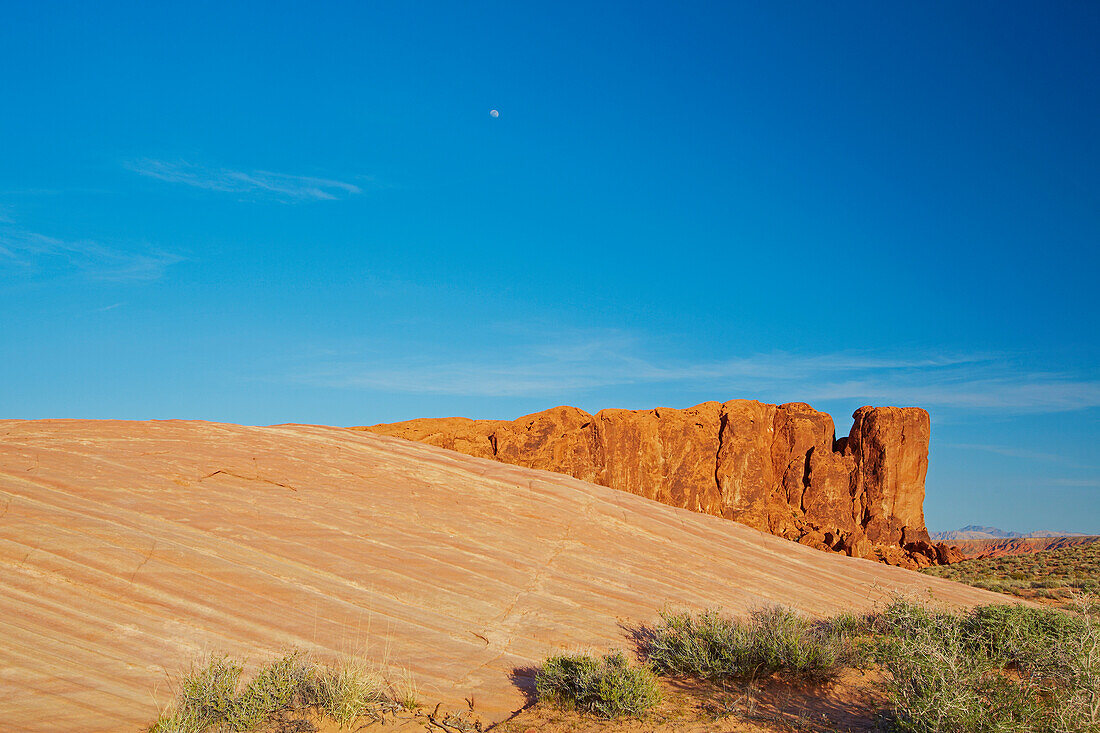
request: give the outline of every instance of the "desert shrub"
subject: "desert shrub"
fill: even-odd
[[[837,638],[853,638],[869,633],[873,616],[866,614],[856,614],[849,612],[843,612],[816,623],[817,628],[826,636]]]
[[[163,715],[150,728],[151,733],[200,733],[215,725],[220,730],[247,731],[256,728],[276,713],[295,704],[309,704],[307,697],[312,671],[300,652],[292,652],[261,668],[243,690],[237,692],[243,665],[224,656],[214,657],[201,667],[194,669],[183,679],[174,709]]]
[[[764,672],[785,672],[793,675],[813,677],[827,676],[835,671],[840,654],[834,638],[824,634],[818,626],[787,608],[772,606],[753,613],[750,617],[750,629],[754,643],[751,648],[751,660]]]
[[[771,608],[755,612],[745,621],[726,617],[714,611],[694,615],[665,613],[651,635],[647,652],[657,671],[718,681],[779,672],[802,678],[825,676],[842,664],[875,663],[884,673],[888,701],[880,721],[882,729],[915,733],[1100,733],[1100,616],[1096,604],[1083,604],[1077,613],[1015,605],[987,606],[951,613],[902,598],[867,616],[841,615],[814,624],[785,609]]]
[[[1059,644],[1057,650],[1061,663],[1058,668],[1066,693],[1060,696],[1059,705],[1053,717],[1057,733],[1084,731],[1095,732],[1100,730],[1100,601],[1094,596],[1078,597],[1075,603],[1076,619],[1080,624],[1075,634]]]
[[[812,623],[789,609],[770,607],[752,612],[747,620],[728,617],[715,610],[694,614],[664,612],[646,648],[646,655],[660,673],[689,676],[715,681],[782,672],[795,676],[813,678],[826,677],[835,672],[844,653],[842,641],[848,630],[860,627],[863,622],[855,617],[839,619],[831,626]]]
[[[1081,617],[1050,609],[1032,608],[1020,605],[990,605],[977,608],[962,617],[961,631],[973,654],[982,655],[1000,663],[1013,665],[1021,671],[1046,676],[1065,676],[1067,648],[1084,631],[1085,620]]]
[[[645,651],[648,658],[659,673],[681,676],[692,676],[710,680],[716,680],[740,676],[752,668],[748,660],[751,638],[746,624],[720,615],[716,610],[695,614],[663,612]]]
[[[881,638],[906,637],[918,636],[933,633],[940,629],[958,625],[958,618],[952,614],[940,612],[924,604],[905,597],[899,597],[876,613],[871,616],[869,625],[873,632]]]
[[[642,716],[661,700],[660,691],[652,670],[646,665],[630,666],[624,653],[616,652],[598,659],[585,655],[558,655],[546,659],[536,676],[536,689],[539,700],[565,707],[581,710],[605,718],[615,718],[625,716]]]
[[[249,731],[263,723],[276,713],[292,707],[312,704],[310,691],[313,687],[314,670],[306,661],[302,652],[294,651],[260,669],[244,689],[233,698],[224,722],[231,731]]]
[[[200,731],[206,727],[226,721],[231,712],[242,668],[240,664],[224,656],[210,658],[204,666],[193,670],[183,679],[176,707],[178,718],[181,722],[192,722]]]
[[[1004,676],[1002,666],[986,655],[977,654],[959,619],[949,615],[936,613],[917,604],[903,601],[891,604],[877,620],[876,627],[883,635],[876,646],[876,657],[888,675],[887,689],[890,705],[883,718],[884,727],[890,730],[920,733],[985,733],[1033,730],[1042,717],[1042,709],[1036,700],[1036,690],[1012,682]]]
[[[1095,614],[1087,609],[1078,614],[1019,606],[987,606],[956,614],[938,612],[902,599],[891,604],[876,616],[872,626],[878,633],[874,655],[887,673],[890,707],[883,719],[886,729],[919,733],[993,733],[1023,731],[1058,733],[1100,732],[1100,636],[1097,632]]]

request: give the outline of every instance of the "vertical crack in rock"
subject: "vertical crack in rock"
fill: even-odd
[[[720,472],[723,444],[725,433],[728,423],[728,415],[724,407],[721,409],[716,444],[714,467],[714,479],[717,492],[717,497],[719,502],[724,502],[724,492]]]
[[[804,467],[802,481],[802,489],[800,497],[799,506],[800,511],[805,515],[807,512],[805,504],[806,495],[811,487],[811,474],[812,472],[811,461],[815,447],[811,447],[806,453],[804,460]]]

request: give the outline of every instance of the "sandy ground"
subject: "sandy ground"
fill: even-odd
[[[485,724],[474,710],[458,711],[458,717],[448,718],[442,707],[427,707],[414,713],[402,712],[386,715],[383,721],[360,721],[351,729],[366,732],[435,730],[439,733],[472,733],[480,729],[502,733],[578,733],[586,730],[601,733],[720,733],[787,733],[793,731],[825,733],[868,733],[874,729],[874,715],[883,702],[878,673],[847,670],[832,681],[814,684],[793,684],[776,677],[745,683],[718,685],[681,680],[661,680],[663,700],[652,713],[641,719],[602,720],[589,715],[533,704],[496,723]],[[308,714],[288,714],[262,733],[338,733],[342,730],[330,721],[320,720]]]
[[[527,703],[523,688],[537,663],[552,651],[629,647],[631,636],[663,607],[698,608],[721,606],[734,613],[767,603],[785,603],[812,615],[867,608],[893,591],[914,592],[954,605],[1004,600],[1001,596],[888,566],[812,550],[734,523],[555,474],[513,467],[411,442],[343,429],[312,426],[247,427],[186,421],[0,421],[0,717],[6,729],[24,731],[133,731],[150,722],[171,696],[169,679],[206,652],[225,652],[257,660],[296,646],[324,660],[349,654],[413,676],[426,699],[464,710],[468,699],[485,722],[503,721]]]
[[[643,720],[601,721],[591,717],[535,705],[492,728],[503,733],[527,733],[531,730],[550,733],[564,733],[568,731],[602,731],[606,733],[640,733],[644,731],[659,731],[663,733],[716,733],[720,731],[766,732],[811,731],[865,732],[873,730],[874,714],[881,703],[881,694],[874,686],[878,678],[875,674],[847,670],[834,680],[819,684],[793,684],[776,678],[720,686],[687,681],[662,681],[664,700],[652,715]]]

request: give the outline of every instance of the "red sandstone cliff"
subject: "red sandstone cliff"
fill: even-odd
[[[923,504],[929,437],[929,414],[918,408],[863,407],[856,411],[850,436],[836,441],[832,417],[800,402],[774,406],[744,399],[724,403],[708,402],[686,409],[602,410],[594,416],[573,407],[558,407],[510,421],[457,418],[423,419],[359,428],[377,433],[405,438],[515,465],[555,471],[676,506],[722,516],[810,546],[913,568],[957,559],[946,546],[932,544],[924,523]]]

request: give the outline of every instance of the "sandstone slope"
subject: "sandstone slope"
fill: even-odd
[[[929,414],[919,408],[863,407],[856,411],[849,436],[836,441],[832,417],[803,403],[772,405],[749,400],[707,402],[688,409],[602,410],[593,416],[574,407],[558,407],[509,421],[456,418],[424,419],[365,427],[358,429],[409,439],[507,463],[558,472],[684,508],[728,518],[809,546],[912,568],[958,560],[946,546],[933,544],[925,527],[923,504],[930,432]]]
[[[308,426],[247,427],[196,422],[0,421],[0,717],[6,730],[86,732],[138,730],[170,696],[165,671],[175,672],[204,652],[219,651],[256,658],[294,645],[327,657],[350,653],[408,668],[422,687],[422,698],[464,708],[468,697],[487,720],[500,719],[524,702],[511,677],[559,647],[627,647],[631,625],[651,620],[664,604],[694,608],[720,605],[737,612],[762,603],[787,603],[812,614],[866,608],[890,590],[907,590],[955,604],[994,602],[1005,597],[889,566],[810,549],[714,516],[688,511],[558,474],[519,468],[393,438],[342,429]]]

